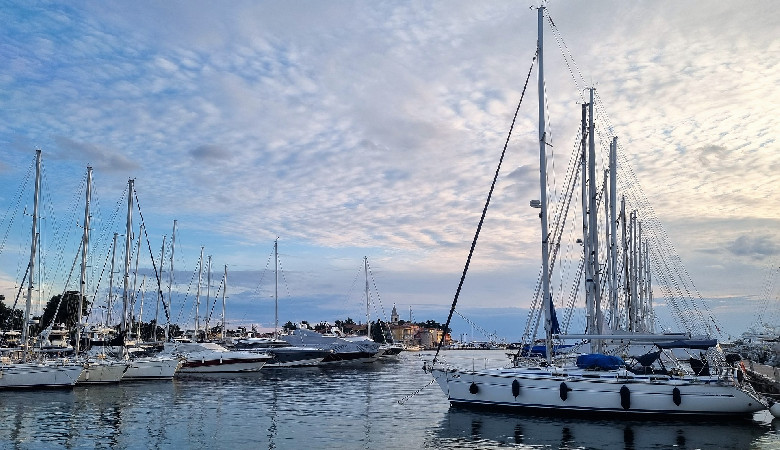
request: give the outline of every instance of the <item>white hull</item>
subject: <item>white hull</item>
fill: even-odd
[[[656,376],[616,376],[618,372],[568,371],[551,372],[546,369],[533,368],[519,369],[510,368],[475,371],[446,370],[437,368],[432,370],[432,374],[453,405],[497,409],[511,409],[530,410],[542,413],[567,413],[652,416],[656,418],[668,416],[745,416],[766,408],[759,399],[736,386],[733,382],[710,377],[678,379],[668,379]]]
[[[84,369],[77,380],[77,384],[93,384],[116,383],[120,381],[128,367],[128,363],[113,361],[90,361],[85,364]]]
[[[84,369],[83,365],[79,364],[61,364],[13,363],[0,365],[0,388],[24,388],[47,387],[71,387],[75,385],[77,379]]]
[[[150,357],[146,358],[139,358],[130,360],[130,366],[122,379],[127,381],[134,380],[170,380],[172,379],[182,363],[181,359],[169,357]]]

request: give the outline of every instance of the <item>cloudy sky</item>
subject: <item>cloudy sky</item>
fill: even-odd
[[[133,178],[149,242],[144,241],[140,266],[150,268],[149,249],[158,259],[164,235],[169,259],[172,224],[177,219],[173,316],[182,323],[191,321],[200,249],[212,257],[211,303],[228,265],[228,314],[232,323],[273,324],[273,241],[279,237],[281,272],[279,290],[281,320],[365,320],[363,258],[367,255],[372,275],[372,317],[387,317],[394,303],[404,318],[445,322],[535,49],[536,17],[532,2],[474,1],[312,1],[17,2],[0,6],[0,204],[3,221],[0,290],[12,304],[28,255],[34,149],[41,148],[44,160],[43,205],[44,286],[52,292],[62,290],[79,245],[86,165],[94,167],[92,240],[88,284],[106,290],[111,235],[124,235],[127,179]],[[550,2],[545,65],[551,138],[550,191],[559,191],[575,142],[584,88],[595,85],[600,103],[600,127],[619,137],[622,169],[631,170],[674,247],[659,251],[679,255],[694,287],[729,333],[738,334],[758,317],[778,321],[773,275],[778,265],[780,154],[776,140],[780,125],[780,13],[773,2],[591,2]],[[533,74],[457,309],[474,324],[455,317],[455,334],[495,333],[507,339],[519,338],[539,271],[538,218],[527,202],[538,197],[537,90]]]

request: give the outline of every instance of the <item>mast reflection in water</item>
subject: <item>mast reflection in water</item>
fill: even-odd
[[[427,386],[402,405],[397,402],[431,382],[431,377],[422,371],[423,358],[431,359],[432,352],[402,354],[400,360],[347,368],[283,368],[238,375],[198,375],[166,381],[121,383],[114,385],[76,387],[69,390],[3,391],[0,401],[0,448],[38,449],[43,448],[267,448],[271,449],[304,448],[386,449],[523,447],[628,449],[661,448],[780,448],[780,439],[769,414],[757,415],[756,420],[733,423],[666,423],[594,421],[521,416],[509,413],[488,413],[450,408],[437,386]],[[502,351],[445,351],[444,359],[476,367],[504,365],[506,358]]]

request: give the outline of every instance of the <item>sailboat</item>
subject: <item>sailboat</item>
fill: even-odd
[[[119,382],[129,367],[128,363],[115,358],[104,355],[94,355],[83,359],[84,370],[77,380],[77,384],[102,384]],[[86,281],[86,270],[90,231],[90,207],[91,197],[92,167],[87,167],[86,194],[85,210],[81,252],[81,268],[79,296],[79,302],[77,311],[76,334],[77,338],[75,348],[76,357],[83,357],[87,354],[81,354],[82,318]]]
[[[37,149],[36,154],[36,169],[33,212],[32,217],[32,239],[30,257],[28,269],[29,274],[25,308],[21,334],[21,342],[23,350],[22,360],[20,361],[7,356],[0,357],[0,388],[68,387],[74,386],[79,376],[85,370],[83,365],[63,360],[56,360],[30,361],[30,337],[29,333],[32,293],[34,286],[34,268],[37,249],[38,233],[37,227],[38,219],[38,208],[41,180],[41,167],[42,161],[41,150]]]
[[[134,180],[128,179],[128,203],[125,236],[125,252],[123,276],[123,303],[119,334],[110,339],[109,346],[110,351],[121,356],[122,360],[128,364],[122,379],[129,381],[160,380],[172,380],[182,363],[179,357],[172,355],[163,355],[159,354],[149,355],[144,352],[138,352],[136,347],[126,340],[128,333],[129,282],[133,208]],[[114,233],[111,275],[113,277],[117,233]],[[111,310],[110,303],[113,293],[113,287],[109,287],[109,311]]]
[[[766,403],[744,380],[743,372],[719,354],[716,341],[709,339],[681,339],[680,335],[670,336],[655,333],[637,334],[632,327],[629,333],[608,333],[602,326],[604,319],[591,291],[587,298],[588,334],[568,336],[560,335],[550,292],[550,237],[547,220],[546,142],[543,63],[543,29],[546,8],[542,5],[538,10],[537,61],[538,65],[540,182],[541,199],[531,201],[531,207],[540,208],[542,253],[542,274],[541,283],[544,336],[541,357],[518,360],[511,367],[481,370],[454,368],[434,361],[426,367],[453,406],[503,409],[546,414],[577,414],[617,416],[641,416],[655,419],[674,417],[726,417],[747,416],[768,407]],[[634,341],[655,347],[659,350],[640,357],[637,366],[631,366],[617,356],[605,354],[616,342]],[[559,353],[554,339],[589,339],[593,353],[581,355]],[[700,351],[701,359],[675,360],[675,353],[683,349]],[[598,272],[586,272],[588,290],[599,289]],[[643,312],[633,303],[629,316],[634,325],[638,324]],[[657,367],[664,357],[667,361],[665,366]],[[591,118],[594,93],[591,89]],[[591,246],[591,256],[599,246]]]
[[[200,294],[203,265],[203,246],[199,261],[199,273],[196,299],[195,322],[195,328],[192,339],[184,339],[173,342],[166,342],[161,354],[181,357],[183,362],[179,370],[180,373],[196,374],[201,373],[219,373],[252,372],[259,371],[272,357],[265,353],[255,353],[244,351],[237,351],[229,349],[215,342],[208,342],[200,339],[200,318],[199,314]],[[225,329],[224,310],[223,310],[223,337]],[[227,279],[227,268],[225,268],[225,283]]]

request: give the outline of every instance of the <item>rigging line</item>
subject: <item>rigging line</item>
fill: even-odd
[[[266,274],[269,270],[270,262],[272,260],[274,252],[272,248],[268,256],[266,264],[264,270],[260,273],[260,278],[256,287],[255,288],[254,292],[259,298],[262,294],[261,289]]]
[[[572,152],[572,156],[569,162],[564,184],[568,186],[566,194],[561,202],[557,203],[554,215],[554,223],[551,233],[551,241],[553,242],[550,266],[550,273],[552,273],[558,260],[558,255],[567,217],[569,213],[574,190],[579,176],[579,171],[576,170],[578,152]],[[541,309],[536,310],[537,305],[540,304],[540,298],[542,279],[542,268],[538,276],[532,304],[523,337],[523,344],[527,336],[529,340],[536,337],[541,319]],[[533,327],[533,333],[530,333],[530,328],[531,318],[536,311],[536,317]],[[579,146],[579,133],[576,141],[575,147]]]
[[[490,339],[493,343],[498,337],[496,332],[491,333],[462,314],[456,310],[454,312],[465,321],[472,326],[482,333],[484,337]],[[473,335],[472,340],[473,342]]]
[[[61,294],[55,310],[50,323],[44,327],[42,322],[43,316],[43,312],[41,315],[41,334],[46,330],[50,331],[53,326],[59,312],[62,302],[65,297],[65,295],[68,291],[68,287],[70,283],[75,267],[76,266],[80,256],[79,254],[83,244],[83,241],[77,250],[72,265]],[[77,330],[80,325],[81,324],[77,324]],[[76,338],[79,338],[78,333]]]
[[[564,184],[568,186],[567,193],[562,202],[557,203],[553,215],[553,226],[551,232],[551,241],[555,243],[552,248],[551,263],[551,273],[555,266],[562,236],[565,226],[566,218],[568,214],[573,193],[580,172],[576,170],[578,152],[572,152],[572,156],[567,167],[567,173],[564,179]],[[537,305],[540,301],[542,269],[541,267],[537,280],[531,307],[530,308],[522,340],[525,343],[526,338],[531,339],[536,336],[541,318],[541,310],[536,311]],[[580,130],[575,141],[575,149],[579,144]],[[537,312],[535,321],[531,321],[535,312]],[[533,328],[533,333],[529,333],[531,328]]]
[[[449,314],[444,327],[444,331],[437,347],[436,353],[431,364],[435,363],[445,339],[457,302],[472,257],[487,211],[490,202],[509,142],[528,84],[538,53],[538,48],[530,66],[523,90],[514,115],[501,155],[482,213],[470,250]]]
[[[169,307],[165,300],[162,290],[162,286],[160,276],[160,274],[157,269],[155,259],[148,236],[147,230],[141,210],[140,203],[135,189],[134,191],[128,195],[134,195],[136,200],[137,207],[143,228],[143,233],[147,244],[157,283],[157,293],[163,305],[167,323],[170,323],[170,314]]]
[[[278,258],[279,264],[279,274],[281,275],[287,294],[288,298],[292,299],[292,296],[290,290],[289,285],[286,279],[286,273],[282,266],[282,261],[280,255],[276,255],[280,257]]]
[[[11,309],[12,311],[16,310],[17,305],[21,294],[24,288],[24,284],[26,279],[29,272],[30,266],[28,262],[27,267],[25,273],[23,277],[19,286],[19,289],[15,298],[13,305]],[[9,328],[10,326],[10,322],[14,316],[10,313],[8,317],[9,323]]]
[[[17,190],[15,196],[16,200],[14,204],[9,206],[8,211],[3,215],[2,222],[7,225],[6,229],[3,235],[2,241],[0,241],[0,255],[3,252],[12,226],[18,212],[22,197],[22,193],[26,188],[32,175],[32,171],[35,165],[35,157],[32,163],[28,168],[28,170]],[[9,218],[9,214],[11,214],[10,221]]]
[[[219,299],[220,293],[224,284],[225,280],[224,274],[219,284],[213,297],[213,301],[209,300],[211,303],[211,308],[206,318],[206,330],[208,330],[208,326],[210,323],[216,306]]]
[[[105,272],[111,257],[111,250],[110,248],[106,255],[106,257],[102,268],[94,289],[93,299],[94,299],[89,308],[88,315],[90,314],[93,307],[95,305],[99,289]],[[111,295],[110,291],[108,295]]]
[[[409,400],[418,394],[423,390],[434,383],[436,378],[432,378],[427,384],[415,391],[411,394],[406,396],[396,402],[400,405],[403,405]]]
[[[368,270],[370,277],[374,287],[374,290],[376,293],[377,300],[382,313],[382,318],[387,319],[386,312],[382,303],[381,298],[375,278],[372,270],[370,265],[367,261]],[[376,311],[376,306],[375,309]]]

